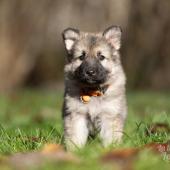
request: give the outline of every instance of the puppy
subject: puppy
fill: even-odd
[[[89,134],[93,134],[98,133],[104,146],[107,146],[113,143],[121,141],[124,124],[127,113],[125,87],[126,78],[121,64],[119,51],[121,44],[121,35],[122,33],[120,27],[116,26],[111,26],[103,32],[95,33],[82,32],[77,29],[68,28],[63,31],[63,38],[67,53],[67,61],[64,68],[65,78],[65,91],[63,109],[64,136],[67,149],[71,149],[83,147],[86,143]]]

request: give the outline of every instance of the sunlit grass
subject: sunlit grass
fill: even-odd
[[[55,91],[51,92],[27,90],[14,93],[15,94],[0,97],[0,154],[7,156],[19,152],[26,152],[39,150],[47,143],[58,143],[63,144],[63,136],[61,115],[61,111],[63,96],[62,92]],[[105,149],[101,146],[99,138],[91,139],[90,138],[85,148],[75,151],[75,154],[82,160],[80,164],[67,163],[67,164],[60,163],[60,169],[98,169],[113,169],[113,167],[103,165],[101,166],[99,162],[100,156],[113,148],[119,148],[140,147],[148,143],[156,142],[157,143],[162,143],[166,142],[170,139],[170,135],[166,133],[146,135],[146,130],[149,126],[151,124],[159,122],[169,124],[170,126],[170,94],[146,92],[137,92],[133,93],[128,93],[128,108],[129,112],[125,128],[123,142],[122,144]],[[134,166],[138,169],[161,169],[169,169],[169,164],[160,156],[144,151],[139,156]],[[56,165],[48,165],[44,165],[44,169],[55,169]]]

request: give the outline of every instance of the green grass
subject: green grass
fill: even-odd
[[[27,91],[23,91],[17,92],[11,95],[1,95],[0,98],[0,169],[4,169],[4,164],[2,164],[2,159],[18,152],[27,152],[39,150],[47,143],[58,143],[63,144],[62,122],[61,117],[62,97],[64,93],[56,91],[50,92],[29,90]],[[129,112],[125,128],[125,132],[122,145],[112,146],[114,148],[123,148],[140,147],[150,142],[162,143],[166,142],[170,139],[170,135],[165,132],[161,133],[153,134],[149,136],[145,135],[145,130],[150,124],[158,122],[170,124],[170,94],[166,93],[140,92],[128,93],[128,108]],[[56,165],[61,170],[67,169],[74,170],[83,170],[87,169],[89,170],[112,169],[117,165],[102,164],[100,160],[101,155],[102,155],[112,148],[103,149],[98,138],[92,140],[91,138],[85,148],[75,151],[75,155],[81,159],[81,163],[64,163],[46,164],[40,169],[56,169]],[[133,163],[134,169],[170,169],[169,161],[170,155],[160,156],[144,149],[137,157]],[[11,167],[5,166],[7,170]]]

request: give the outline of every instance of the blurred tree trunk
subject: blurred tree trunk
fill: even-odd
[[[167,0],[109,0],[105,1],[101,0],[94,1],[90,0],[65,0],[61,1],[57,0],[42,0],[38,1],[32,0],[1,0],[0,3],[0,85],[0,91],[17,88],[24,84],[29,85],[36,85],[47,84],[59,80],[63,77],[63,69],[65,53],[61,35],[62,30],[68,27],[74,27],[86,31],[100,31],[113,24],[122,26],[124,31],[123,43],[123,47],[122,51],[123,55],[122,59],[125,66],[128,77],[128,87],[135,88],[170,89],[170,61],[169,57],[170,53],[170,19],[169,15],[170,7],[170,2]]]
[[[170,1],[164,0],[161,1],[157,0],[132,0],[130,13],[129,16],[129,23],[126,38],[126,43],[124,53],[125,57],[126,56],[125,60],[125,64],[130,86],[132,88],[141,88],[164,89],[170,89],[170,19],[169,15],[170,7]]]
[[[36,59],[40,52],[41,47],[42,49],[43,36],[42,32],[44,32],[45,24],[46,24],[44,18],[38,18],[45,10],[47,4],[46,1],[42,1],[39,5],[35,6],[34,0],[25,1],[13,0],[14,1],[8,0],[1,0],[0,3],[0,62],[0,91],[4,91],[17,88],[22,85],[30,71],[34,66]]]

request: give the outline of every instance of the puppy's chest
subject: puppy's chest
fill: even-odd
[[[87,109],[88,114],[92,117],[96,117],[97,116],[101,113],[104,112],[105,109],[104,109],[107,104],[103,98],[101,97],[91,97],[90,101],[87,103],[83,103],[82,101],[82,103]]]
[[[102,96],[98,97],[91,97],[89,102],[87,103],[83,103],[85,102],[81,101],[80,97],[73,98],[71,97],[66,98],[67,102],[67,109],[71,112],[81,114],[87,114],[93,119],[99,115],[102,114],[113,112],[113,107],[114,109],[113,102],[113,101],[106,98]]]

